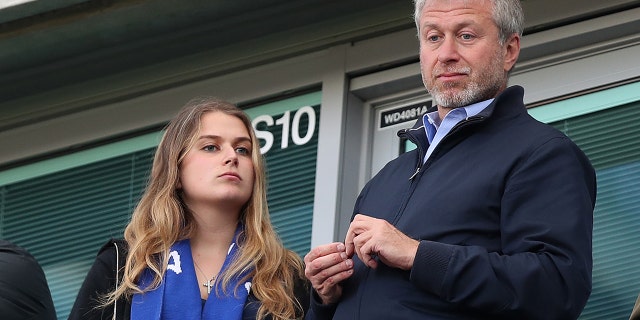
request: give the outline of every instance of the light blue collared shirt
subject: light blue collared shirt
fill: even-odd
[[[491,99],[480,102],[464,107],[454,108],[446,115],[442,121],[440,120],[438,111],[427,113],[422,117],[427,138],[430,144],[425,155],[423,162],[426,162],[434,150],[440,142],[450,131],[456,124],[465,119],[476,115],[487,107],[494,99]]]

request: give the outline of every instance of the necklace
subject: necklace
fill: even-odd
[[[202,283],[203,286],[207,288],[207,294],[210,294],[212,288],[216,278],[216,275],[213,275],[210,279],[206,276],[206,275],[198,265],[194,258],[193,261],[195,266],[198,270],[203,275],[205,279],[209,279],[204,283]]]

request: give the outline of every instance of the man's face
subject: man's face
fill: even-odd
[[[499,31],[492,17],[492,2],[484,0],[431,0],[425,5],[420,16],[419,29],[421,71],[424,84],[438,106],[446,108],[453,108],[465,106],[494,97],[506,87],[508,72],[515,63],[519,52],[519,35],[511,36],[503,46],[499,42]]]

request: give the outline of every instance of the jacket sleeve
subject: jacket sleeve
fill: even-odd
[[[320,298],[314,289],[311,289],[310,299],[309,303],[309,307],[307,312],[305,316],[305,320],[332,320],[336,309],[337,304],[323,305]]]
[[[594,170],[585,155],[567,138],[552,138],[534,150],[513,170],[508,179],[501,202],[500,217],[500,232],[502,247],[501,252],[488,252],[484,247],[447,244],[423,240],[420,244],[410,276],[412,281],[417,287],[435,294],[445,300],[488,313],[494,314],[499,318],[522,319],[576,319],[584,307],[591,291],[593,210],[595,202],[596,185]]]
[[[0,240],[0,310],[1,318],[6,320],[29,319],[52,320],[56,320],[56,314],[50,291],[45,274],[41,266],[33,255],[24,248],[6,240]]]
[[[298,318],[302,317],[306,314],[309,307],[309,303],[310,295],[309,293],[310,283],[305,277],[297,279],[295,283],[294,288],[294,294],[296,299],[300,305],[302,313]]]
[[[116,285],[116,277],[118,270],[116,245],[124,247],[124,242],[112,239],[101,248],[94,262],[84,280],[71,311],[68,320],[75,320],[112,319],[114,310],[113,305],[104,308],[99,307],[101,299],[104,295],[114,290]],[[122,310],[118,310],[119,315],[124,312],[125,305],[117,304]],[[120,251],[120,265],[123,265],[125,257]]]

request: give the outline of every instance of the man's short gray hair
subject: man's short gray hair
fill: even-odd
[[[514,33],[522,36],[524,28],[524,15],[520,0],[485,0],[493,4],[493,19],[499,30],[499,40],[501,44],[504,44],[509,38]],[[420,30],[420,18],[422,10],[427,2],[432,0],[414,0],[415,8],[414,17],[418,31]]]

